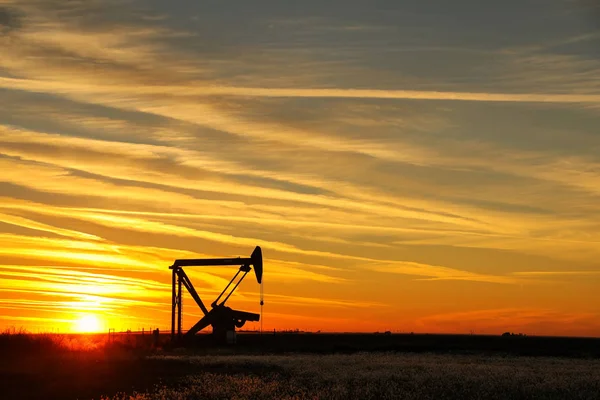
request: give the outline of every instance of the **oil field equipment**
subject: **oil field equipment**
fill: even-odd
[[[240,328],[248,321],[261,321],[261,315],[232,309],[224,305],[248,273],[254,268],[257,281],[260,285],[260,303],[262,315],[263,297],[262,283],[263,267],[262,250],[258,245],[249,258],[185,259],[175,260],[174,264],[168,268],[172,270],[172,302],[171,325],[171,337],[172,341],[191,338],[203,329],[211,325],[213,332],[213,337],[220,343],[235,343],[235,327]],[[211,304],[210,310],[205,306],[183,268],[195,266],[232,266],[239,265],[239,269],[221,293]],[[184,334],[182,332],[182,285],[188,291],[204,315],[197,323]],[[229,288],[229,293],[222,299]],[[237,283],[232,286],[238,277]]]

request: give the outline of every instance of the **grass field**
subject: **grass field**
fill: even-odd
[[[598,399],[600,391],[600,358],[592,351],[594,342],[584,341],[585,345],[577,345],[578,341],[572,340],[573,356],[528,356],[518,355],[528,342],[509,342],[519,351],[511,353],[495,344],[496,338],[415,337],[329,336],[279,336],[261,348],[254,345],[251,337],[235,348],[162,349],[153,347],[149,336],[124,335],[108,343],[106,335],[32,335],[11,333],[0,335],[0,349],[3,361],[0,365],[0,391],[2,399],[100,399],[123,400],[172,399],[387,399]],[[407,351],[381,351],[375,344],[389,348],[393,342]],[[342,347],[330,348],[332,343],[342,343]],[[463,347],[456,352],[456,342],[461,342]],[[466,343],[471,343],[474,350],[467,351]],[[360,346],[371,351],[356,351]]]
[[[156,358],[166,362],[187,364],[192,372],[173,386],[160,386],[148,392],[115,396],[110,399],[199,399],[204,398],[227,399],[474,399],[598,399],[600,392],[600,361],[574,359],[457,355],[367,353],[347,355],[300,355],[296,354],[272,356],[162,356]]]

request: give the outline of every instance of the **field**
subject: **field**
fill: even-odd
[[[124,336],[107,344],[105,336],[14,335],[2,335],[0,342],[3,362],[0,369],[0,391],[5,399],[108,399],[123,400],[216,398],[221,399],[345,399],[349,398],[452,399],[597,399],[600,392],[600,359],[596,353],[598,341],[562,339],[570,354],[558,356],[539,355],[541,350],[548,354],[560,349],[545,348],[551,339],[522,338],[416,335],[285,335],[262,337],[240,335],[240,344],[234,348],[208,348],[201,344],[192,349],[153,348],[148,336]],[[538,355],[521,355],[523,349],[537,347]],[[554,339],[558,345],[561,339]]]
[[[193,399],[197,398],[242,399],[346,399],[350,398],[369,399],[440,399],[444,398],[467,399],[521,399],[525,398],[548,399],[597,399],[600,392],[600,362],[545,358],[526,358],[493,356],[373,353],[357,353],[359,354],[250,356],[162,356],[161,360],[188,365],[191,370],[199,371],[181,380],[176,387],[161,386],[152,391],[134,395],[133,399]],[[129,396],[116,396],[112,399],[129,399]]]

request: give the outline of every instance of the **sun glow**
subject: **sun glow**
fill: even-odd
[[[97,332],[101,330],[101,325],[99,319],[94,315],[84,315],[75,321],[75,325],[74,330],[80,333],[88,333]]]

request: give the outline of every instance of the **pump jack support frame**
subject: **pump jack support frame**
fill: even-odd
[[[248,321],[260,321],[260,315],[243,311],[234,310],[224,305],[251,269],[253,265],[258,284],[262,283],[263,264],[261,247],[257,246],[249,258],[187,259],[175,260],[174,264],[168,268],[172,270],[172,298],[171,321],[171,342],[191,337],[209,325],[213,326],[213,335],[220,341],[225,342],[228,330],[235,332],[235,327],[240,328]],[[194,287],[190,279],[183,268],[194,266],[232,266],[239,264],[240,268],[221,293],[211,304],[211,310],[207,309]],[[188,291],[204,315],[190,330],[183,334],[182,329],[182,286]],[[242,275],[226,297],[220,303],[219,301],[242,272]]]

